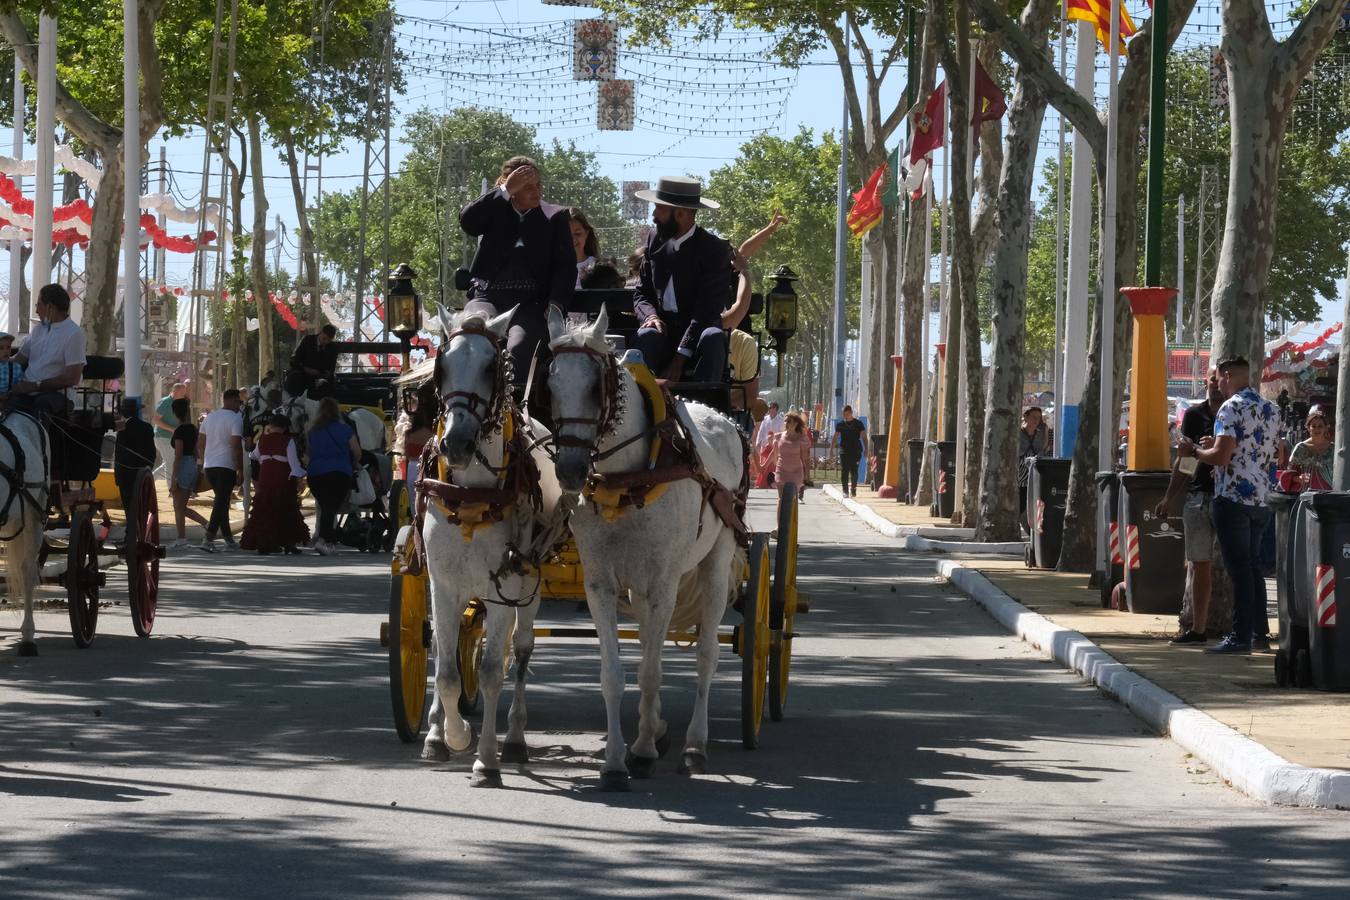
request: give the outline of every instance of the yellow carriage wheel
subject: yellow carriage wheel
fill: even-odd
[[[428,651],[430,646],[431,628],[429,616],[429,579],[426,573],[411,575],[403,569],[403,560],[411,556],[411,546],[406,554],[400,553],[395,556],[392,569],[388,629],[388,643],[391,697],[395,727],[401,740],[410,743],[418,739],[426,723],[428,687]],[[410,532],[403,536],[410,545],[412,538]]]
[[[770,621],[771,631],[768,684],[769,712],[772,721],[782,721],[788,689],[791,660],[792,631],[797,603],[796,577],[798,541],[798,504],[795,486],[790,484],[783,489],[778,514],[778,536],[775,549],[774,572]]]
[[[479,705],[479,690],[481,666],[485,643],[485,611],[481,601],[474,598],[464,611],[459,633],[456,662],[461,681],[461,694],[458,701],[458,707],[461,715],[466,717],[476,712]]]
[[[744,620],[739,629],[739,651],[742,658],[742,741],[745,749],[755,749],[759,742],[759,733],[764,711],[770,639],[769,614],[771,588],[770,583],[770,569],[766,535],[758,534],[753,538],[749,551],[749,576],[745,591],[742,611]]]

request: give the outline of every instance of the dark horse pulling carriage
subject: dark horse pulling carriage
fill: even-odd
[[[99,592],[106,582],[106,566],[119,560],[126,562],[132,622],[137,636],[147,637],[153,629],[157,607],[160,561],[166,556],[159,535],[158,495],[151,468],[137,470],[128,498],[125,535],[120,543],[111,542],[113,527],[106,504],[95,485],[103,468],[105,436],[113,430],[113,415],[123,397],[120,388],[109,388],[109,382],[122,378],[125,363],[119,358],[91,356],[85,364],[84,379],[74,390],[74,409],[65,417],[44,417],[47,459],[45,485],[23,481],[25,466],[13,419],[25,414],[11,411],[0,418],[0,435],[13,461],[0,466],[0,474],[10,487],[5,516],[45,495],[45,507],[37,518],[41,525],[40,542],[20,528],[10,537],[5,578],[12,595],[22,587],[11,568],[28,562],[15,558],[20,548],[35,549],[39,570],[38,583],[60,585],[66,589],[71,631],[76,647],[87,648],[95,638],[99,609]],[[20,653],[37,652],[30,639],[20,644]]]

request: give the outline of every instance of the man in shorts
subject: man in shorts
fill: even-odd
[[[1192,618],[1189,628],[1182,627],[1170,643],[1177,644],[1200,644],[1206,641],[1207,618],[1212,588],[1212,551],[1214,540],[1212,505],[1214,490],[1213,466],[1198,461],[1191,475],[1181,468],[1182,458],[1178,454],[1167,491],[1153,512],[1160,518],[1167,517],[1177,498],[1184,490],[1185,498],[1182,510],[1186,560],[1191,569]],[[1199,445],[1203,438],[1212,436],[1215,416],[1225,399],[1218,386],[1218,372],[1212,367],[1207,374],[1205,402],[1193,405],[1187,409],[1182,418],[1181,433],[1191,444]]]

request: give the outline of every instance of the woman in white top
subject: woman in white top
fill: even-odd
[[[596,232],[580,209],[572,207],[568,210],[570,218],[570,228],[576,259],[577,274],[576,286],[579,290],[582,286],[582,277],[584,273],[595,266],[600,252]]]

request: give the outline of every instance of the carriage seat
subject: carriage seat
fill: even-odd
[[[109,380],[121,378],[125,371],[125,362],[123,358],[110,356],[88,356],[83,371],[83,379],[88,380]]]

